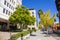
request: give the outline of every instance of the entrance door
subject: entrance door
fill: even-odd
[[[2,30],[6,30],[7,24],[8,23],[0,22],[0,29]]]

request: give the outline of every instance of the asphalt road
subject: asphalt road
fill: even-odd
[[[60,40],[60,34],[52,33],[54,34],[49,35],[51,36],[57,40]]]

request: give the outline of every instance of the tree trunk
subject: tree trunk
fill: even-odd
[[[47,36],[49,36],[49,27],[47,27]]]
[[[20,28],[21,32],[24,32],[23,31],[23,24],[20,24]],[[23,40],[23,34],[21,33],[21,40]]]
[[[47,29],[47,36],[48,34],[48,27]]]

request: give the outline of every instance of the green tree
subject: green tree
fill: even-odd
[[[40,17],[40,15],[44,13],[43,12],[41,9],[38,11],[39,19]]]
[[[34,24],[35,20],[35,18],[31,16],[30,15],[29,9],[26,8],[26,7],[18,5],[16,8],[16,9],[10,17],[9,20],[15,24],[19,24],[20,30],[23,30],[24,27],[28,25]]]

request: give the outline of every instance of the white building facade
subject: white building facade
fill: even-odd
[[[34,17],[35,17],[36,20],[36,10],[32,8],[33,9],[29,9],[30,15]],[[36,28],[37,30],[37,22],[35,21],[34,25],[29,25],[28,27],[32,28]]]
[[[22,5],[22,0],[0,0],[0,26],[6,26],[6,25],[8,26],[7,24],[9,23],[7,21],[8,21],[10,15],[14,12],[15,8],[17,5]],[[7,23],[6,22],[7,22]]]

